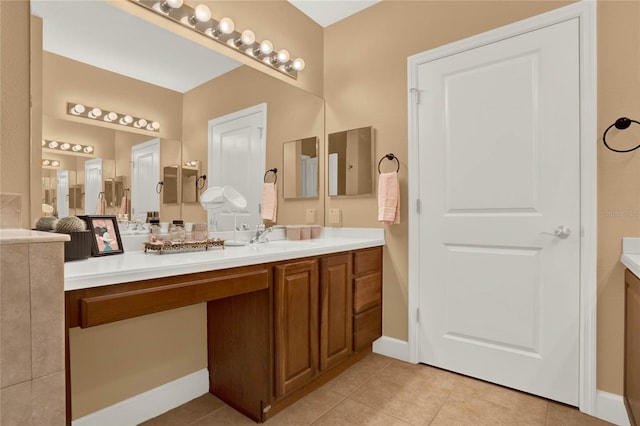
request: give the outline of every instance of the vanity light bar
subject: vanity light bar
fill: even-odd
[[[184,4],[183,0],[128,0],[157,14],[194,31],[204,36],[208,39],[216,41],[261,63],[290,77],[297,79],[297,73],[305,68],[305,61],[300,58],[291,58],[289,53],[286,49],[274,50],[273,44],[268,40],[256,41],[254,32],[248,29],[241,31],[236,30],[234,22],[230,18],[225,17],[218,20],[212,19],[209,7],[203,4],[199,4],[194,8]]]
[[[159,122],[116,112],[102,109],[77,103],[73,103],[67,102],[67,114],[94,120],[101,120],[108,123],[131,127],[156,133],[160,131],[160,124]]]
[[[56,168],[60,166],[60,162],[59,160],[43,159],[42,160],[42,166],[45,167],[49,167]]]
[[[42,148],[72,153],[76,153],[91,154],[94,152],[94,147],[90,145],[85,145],[66,142],[52,140],[42,139]]]

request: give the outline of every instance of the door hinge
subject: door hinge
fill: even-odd
[[[416,310],[416,322],[419,323],[420,321],[420,310],[418,307]]]
[[[421,203],[420,199],[416,199],[416,210],[417,214],[421,214]]]
[[[263,137],[263,128],[261,127],[257,127],[259,136],[259,139],[262,139]]]
[[[416,104],[420,104],[420,92],[419,90],[415,88],[411,88],[409,91],[415,95],[414,97],[414,101]]]

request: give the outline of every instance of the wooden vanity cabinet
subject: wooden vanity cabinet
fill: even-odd
[[[625,270],[625,340],[624,385],[624,402],[632,425],[638,425],[640,421],[640,280],[631,271]]]
[[[354,258],[353,277],[353,344],[355,352],[365,348],[382,335],[382,246],[369,249],[360,250],[353,253]]]
[[[274,293],[274,334],[275,364],[275,394],[276,398],[282,397],[311,380],[316,375],[318,368],[318,282],[317,259],[313,259],[275,266]]]

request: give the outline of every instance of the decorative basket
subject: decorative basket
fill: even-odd
[[[92,252],[92,230],[86,230],[84,231],[75,231],[67,233],[72,238],[64,243],[64,258],[64,262],[89,258]]]

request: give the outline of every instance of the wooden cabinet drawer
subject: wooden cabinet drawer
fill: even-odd
[[[365,348],[382,335],[382,316],[381,305],[360,314],[354,316],[354,349],[356,352]]]
[[[354,292],[353,313],[358,314],[376,306],[381,304],[382,292],[382,282],[381,273],[378,272],[360,277],[354,279]]]
[[[95,295],[87,295],[79,299],[80,321],[80,326],[84,328],[190,305],[265,289],[269,288],[269,274],[267,269],[251,270],[244,270],[240,269],[220,276],[201,277],[197,275],[192,278],[188,276],[180,282],[148,288],[131,288],[124,284],[122,290],[111,294]]]
[[[372,272],[380,272],[382,265],[382,247],[376,247],[369,249],[361,250],[354,253],[354,262],[353,273],[356,275]]]

